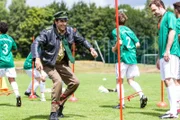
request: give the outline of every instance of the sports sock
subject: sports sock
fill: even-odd
[[[124,87],[122,83],[121,85],[122,92],[122,96],[123,100],[122,98],[122,104],[125,104],[124,99]],[[119,84],[116,85],[118,96],[118,100],[120,97],[120,91]]]
[[[177,99],[177,101],[180,101],[180,86],[176,86]]]
[[[40,81],[42,82],[40,82],[40,87],[41,97],[45,97],[44,93],[45,91],[45,82]]]
[[[174,83],[171,84],[171,85],[167,87],[167,91],[169,98],[170,108],[170,112],[175,115],[176,115],[177,111],[177,99],[176,92],[176,88]]]
[[[12,83],[11,81],[11,85],[16,97],[20,96],[19,93],[18,86],[16,82],[14,80]]]
[[[140,97],[140,98],[144,95],[141,88],[139,84],[133,80],[130,81],[130,85],[137,93],[138,91],[138,93]]]
[[[180,85],[176,86],[176,90],[177,96],[176,94],[177,98],[177,109],[180,109],[180,86],[178,86]]]
[[[37,89],[40,84],[39,83],[35,78],[34,81],[34,91],[35,93]]]
[[[32,88],[32,80],[29,84],[28,88],[27,88],[26,92],[30,93]]]

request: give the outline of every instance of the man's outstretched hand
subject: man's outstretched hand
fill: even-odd
[[[97,52],[93,49],[95,48],[90,48],[91,55],[95,58],[99,57],[98,56]]]

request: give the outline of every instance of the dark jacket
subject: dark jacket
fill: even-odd
[[[56,28],[55,23],[53,26],[47,29],[43,30],[40,34],[34,41],[31,46],[31,51],[33,59],[34,58],[41,58],[42,64],[45,65],[52,67],[55,65],[58,54],[60,47],[61,38],[60,38],[55,34],[55,30]],[[66,29],[65,37],[69,44],[70,49],[71,47],[71,45],[75,42],[77,44],[81,44],[85,47],[90,50],[91,46],[92,47],[90,43],[84,38],[77,33],[79,32],[74,31],[73,28],[68,26]],[[41,52],[38,52],[39,46],[41,50]],[[68,62],[68,58],[67,57],[67,62]],[[64,56],[66,57],[68,56]]]

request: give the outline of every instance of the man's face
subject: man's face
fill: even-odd
[[[157,17],[162,16],[161,13],[160,7],[158,7],[154,4],[151,5],[151,10],[153,14]]]
[[[60,19],[54,23],[56,24],[56,25],[60,32],[61,31],[65,31],[67,24],[67,19]]]

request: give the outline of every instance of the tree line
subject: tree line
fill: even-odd
[[[26,4],[26,0],[12,0],[12,2],[7,9],[6,5],[8,0],[0,0],[0,21],[4,21],[8,23],[9,27],[8,34],[13,37],[17,44],[19,50],[15,54],[15,58],[23,58],[27,57],[27,56],[30,51],[30,46],[32,42],[32,37],[39,35],[40,31],[52,25],[53,21],[53,14],[59,11],[64,10],[68,12],[68,18],[69,16],[68,24],[73,27],[77,28],[78,32],[84,37],[96,48],[94,41],[96,40],[101,51],[106,61],[108,61],[108,59],[112,59],[111,47],[114,44],[112,40],[111,32],[115,27],[115,8],[111,8],[110,6],[102,7],[97,7],[95,3],[88,4],[81,1],[73,4],[73,6],[69,9],[64,1],[58,2],[54,1],[54,2],[44,7],[31,7]],[[119,8],[120,10],[124,10],[128,17],[128,22],[127,20],[126,25],[132,29],[140,40],[141,45],[140,49],[138,49],[137,53],[138,58],[138,62],[141,62],[141,58],[143,54],[157,53],[157,20],[153,16],[148,6],[150,0],[147,0],[144,9],[136,9],[128,5],[120,5]],[[84,59],[88,60],[93,59],[88,53],[85,49],[79,46],[76,46],[77,51],[76,52],[76,59]],[[96,60],[102,60],[99,56]]]

